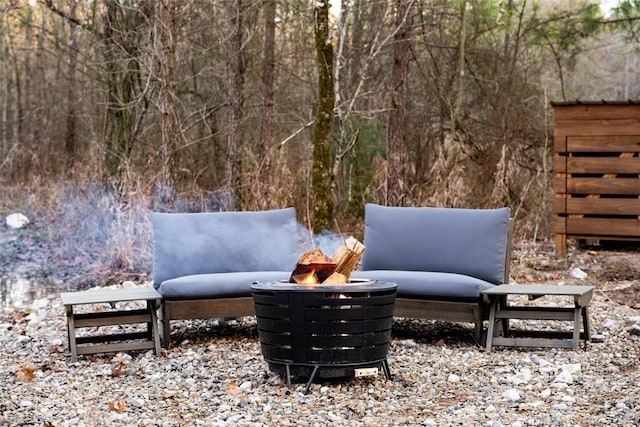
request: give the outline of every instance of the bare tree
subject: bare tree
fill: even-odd
[[[231,0],[226,3],[228,33],[227,46],[227,84],[229,108],[228,107],[227,122],[226,169],[223,187],[230,198],[231,208],[242,205],[241,186],[241,143],[242,143],[240,126],[243,118],[243,74],[242,51],[242,0]]]
[[[262,94],[261,104],[262,114],[258,147],[257,157],[260,164],[260,171],[259,175],[263,189],[268,189],[271,176],[271,150],[274,144],[274,125],[275,107],[274,92],[275,52],[276,12],[276,0],[265,0],[263,6],[264,33],[263,37],[262,50],[261,84]],[[269,198],[262,200],[263,208],[268,206]]]
[[[161,138],[160,153],[161,161],[159,178],[156,184],[156,201],[163,206],[171,205],[175,198],[175,182],[174,175],[177,171],[178,159],[178,137],[176,129],[177,124],[176,109],[176,40],[175,21],[176,5],[173,0],[162,0],[157,3],[157,30],[159,34],[158,38],[160,44],[157,50],[160,64],[160,80],[161,84],[159,109],[161,118]]]
[[[407,99],[406,88],[409,70],[409,52],[411,44],[411,28],[409,17],[413,0],[396,0],[396,7],[395,14],[396,19],[395,26],[397,30],[394,37],[393,54],[393,64],[390,79],[391,83],[388,132],[387,138],[388,150],[385,203],[389,205],[403,205],[407,189],[405,172],[406,164],[406,158],[405,135],[407,115],[406,107]]]
[[[150,18],[153,12],[151,3],[143,2],[139,8],[126,6],[115,0],[108,0],[102,19],[102,31],[98,32],[102,43],[102,54],[104,58],[104,76],[107,86],[107,102],[104,141],[104,180],[120,188],[126,182],[132,154],[142,127],[142,121],[148,109],[148,100],[145,96],[142,78],[141,63],[146,39],[150,29]]]
[[[315,25],[314,29],[318,78],[318,99],[313,132],[313,155],[311,175],[312,228],[314,232],[332,229],[334,210],[334,204],[331,192],[331,135],[335,103],[333,63],[334,59],[334,52],[329,30],[329,0],[318,0],[314,8],[315,20]]]
[[[77,86],[78,40],[78,29],[76,12],[77,10],[77,0],[71,0],[70,4],[68,24],[70,28],[68,62],[67,91],[67,104],[66,121],[65,144],[67,173],[70,174],[76,161],[78,146],[77,129],[78,125],[77,114],[78,91]]]

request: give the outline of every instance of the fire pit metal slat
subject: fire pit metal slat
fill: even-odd
[[[309,347],[313,348],[317,347],[326,348],[333,348],[351,347],[358,348],[363,347],[367,348],[373,345],[386,344],[388,343],[388,331],[373,333],[370,332],[357,334],[323,335],[318,335],[306,336],[306,342]]]
[[[332,349],[310,349],[305,352],[309,359],[307,362],[287,363],[293,368],[304,367],[317,364],[325,368],[347,368],[362,364],[377,365],[373,362],[380,362],[386,358],[389,346],[383,345],[368,347],[367,351],[371,353],[365,358],[362,357],[362,348]],[[290,354],[290,349],[286,347],[276,346],[270,347],[269,352],[272,359],[278,359],[285,360]],[[276,365],[277,369],[273,372],[281,373],[283,365],[288,364],[281,361],[281,365]],[[348,364],[344,364],[336,363],[336,360],[340,360],[346,358],[350,358]],[[338,377],[349,376],[348,372],[338,375],[327,375],[327,377]],[[306,370],[301,370],[302,376],[306,375]]]
[[[285,319],[271,319],[264,317],[262,319],[261,326],[264,331],[278,331],[279,334],[281,331],[285,331],[289,324],[289,320]]]
[[[318,291],[307,295],[307,302],[309,306],[318,305],[341,305],[346,303],[355,305],[365,303],[370,305],[374,303],[381,304],[386,304],[395,300],[395,292],[389,292],[386,299],[384,298],[385,294],[378,292],[376,294],[376,298],[374,301],[370,301],[370,292],[364,292],[360,291],[356,292],[320,292]]]
[[[354,334],[361,333],[364,331],[368,333],[372,333],[384,331],[389,331],[388,326],[383,322],[377,322],[379,321],[372,322],[368,320],[351,320],[347,322],[341,322],[340,328],[340,332],[344,334]],[[333,324],[336,322],[314,322],[312,327],[316,334],[321,335],[335,335],[336,326]]]
[[[277,283],[253,284],[252,290],[262,353],[271,371],[287,375],[287,385],[290,386],[291,375],[298,376],[310,375],[305,394],[316,375],[320,377],[338,377],[351,376],[358,367],[381,367],[386,377],[391,378],[386,358],[388,351],[393,319],[396,285],[392,283],[377,282],[314,287]]]
[[[363,364],[375,362],[382,362],[382,360],[386,360],[386,356],[388,351],[388,345],[384,346],[372,346],[367,348],[367,356],[363,357],[363,348],[329,349],[308,350],[307,354],[310,360],[309,364],[316,364],[329,367],[336,367],[340,365],[336,360],[348,360],[345,365],[357,364],[359,363]],[[337,375],[340,376],[348,376],[346,375]]]
[[[346,321],[369,320],[375,320],[388,318],[389,314],[389,306],[375,307],[369,307],[357,306],[350,308],[342,308],[338,305],[333,307],[321,308],[308,307],[305,313],[305,319],[308,321],[327,322]],[[393,313],[393,306],[391,306],[391,316]]]

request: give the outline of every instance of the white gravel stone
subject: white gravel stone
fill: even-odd
[[[575,267],[577,268],[572,269],[569,274],[572,278],[579,279],[586,279],[588,276],[588,274],[584,271],[582,269]]]
[[[521,398],[520,392],[517,390],[513,388],[507,390],[503,393],[503,397],[508,401],[515,402],[515,401],[519,401]]]
[[[621,410],[625,411],[629,410],[629,408],[624,402],[620,401],[618,403],[617,401],[615,408]]]
[[[7,226],[14,229],[19,229],[24,227],[30,223],[29,218],[23,214],[19,213],[13,213],[6,216],[5,221]]]
[[[452,383],[456,383],[460,382],[460,378],[458,375],[454,374],[450,374],[447,379],[447,381]]]

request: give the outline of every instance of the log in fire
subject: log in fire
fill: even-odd
[[[294,270],[291,275],[289,282],[306,285],[323,284],[346,284],[350,283],[350,277],[351,273],[356,267],[365,249],[364,245],[353,237],[349,237],[341,244],[330,258],[319,249],[313,249],[302,255],[298,261]]]

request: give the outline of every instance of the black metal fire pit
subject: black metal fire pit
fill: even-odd
[[[270,370],[286,377],[290,389],[292,376],[308,376],[306,395],[315,377],[326,378],[363,375],[381,367],[387,379],[391,378],[387,357],[392,328],[395,297],[397,285],[393,283],[362,280],[343,285],[303,285],[280,282],[262,283],[251,285],[262,352]]]

